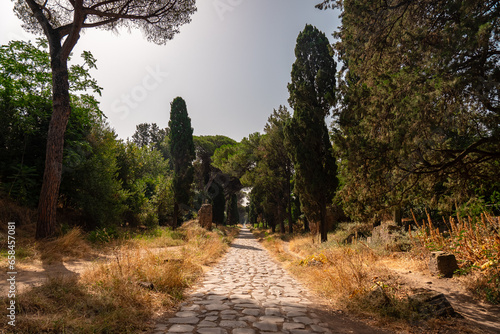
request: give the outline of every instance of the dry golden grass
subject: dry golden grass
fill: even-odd
[[[80,228],[72,228],[69,232],[58,238],[47,242],[40,242],[37,247],[42,261],[49,264],[53,262],[60,262],[68,259],[81,258],[88,258],[95,254],[95,252],[90,245],[90,244],[85,238],[83,233]]]
[[[6,232],[7,228],[6,222],[15,222],[17,227],[29,225],[35,220],[36,214],[35,210],[24,207],[6,198],[2,198],[0,201],[0,221],[4,223],[0,225],[0,232]]]
[[[175,232],[182,236],[182,248],[152,248],[151,245],[167,244],[171,241],[146,238],[148,242],[123,242],[116,244],[114,250],[108,254],[109,261],[96,263],[85,271],[79,277],[55,277],[41,285],[18,295],[15,303],[19,304],[16,330],[20,333],[135,333],[148,329],[148,323],[156,315],[168,311],[183,298],[183,293],[199,276],[202,272],[201,266],[217,260],[227,247],[227,242],[231,237],[220,232],[208,232],[194,225]],[[87,253],[89,245],[80,231],[75,230],[67,235],[44,246],[45,251],[61,252],[75,257]],[[0,302],[0,307],[6,307],[8,300],[4,297]],[[71,242],[82,250],[72,251]],[[157,238],[171,238],[167,232]],[[8,329],[3,322],[0,331]]]
[[[419,228],[415,235],[410,234],[416,250],[421,249],[425,252],[426,249],[447,251],[455,255],[460,265],[461,273],[466,275],[464,282],[471,291],[483,299],[496,304],[500,304],[500,219],[483,213],[480,217],[472,218],[452,217],[447,221],[443,218],[444,224],[448,227],[448,231],[444,232],[434,226],[430,216],[420,224],[414,219]]]
[[[313,243],[309,237],[302,237],[290,241],[290,250],[301,256],[302,260],[294,262],[289,268],[303,280],[309,283],[310,287],[337,307],[345,308],[357,302],[358,298],[374,289],[381,278],[387,271],[382,262],[382,258],[373,251],[361,244],[350,246],[343,246],[332,244],[326,247],[317,243]]]
[[[328,302],[334,309],[340,309],[355,315],[368,318],[376,321],[378,325],[386,327],[396,332],[417,333],[428,333],[436,331],[435,323],[439,323],[442,328],[462,328],[460,333],[479,333],[475,331],[469,331],[468,325],[459,320],[446,320],[424,319],[425,316],[415,312],[415,307],[408,298],[414,293],[409,286],[403,285],[396,275],[392,274],[387,265],[391,267],[404,267],[409,263],[420,265],[422,261],[419,256],[411,253],[389,252],[383,247],[379,249],[372,249],[359,240],[347,245],[337,242],[345,234],[345,230],[341,236],[329,235],[330,242],[321,244],[314,241],[311,236],[303,236],[295,237],[287,244],[278,238],[270,236],[263,240],[263,245],[273,253],[279,260],[284,262],[288,269],[318,295]],[[281,254],[287,250],[293,255],[288,257]]]

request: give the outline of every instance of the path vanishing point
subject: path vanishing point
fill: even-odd
[[[323,306],[313,302],[314,298],[308,293],[307,289],[288,274],[281,266],[272,260],[268,252],[262,248],[250,231],[244,227],[231,246],[229,251],[216,267],[206,273],[203,280],[188,297],[174,317],[156,325],[153,334],[176,333],[221,334],[286,333],[294,334],[311,333],[350,333],[363,334],[388,333],[336,315],[329,315]]]

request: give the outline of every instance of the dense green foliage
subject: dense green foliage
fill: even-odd
[[[158,130],[155,124],[138,126],[138,132],[147,127],[150,139],[140,147],[131,142],[124,143],[116,139],[116,135],[102,120],[102,113],[94,96],[80,93],[86,90],[100,92],[100,88],[88,72],[89,68],[95,67],[95,60],[90,53],[84,52],[83,56],[84,66],[76,65],[71,67],[70,77],[72,90],[79,93],[72,94],[72,110],[65,137],[63,172],[59,204],[67,218],[63,218],[62,223],[76,223],[90,229],[127,223],[134,225],[151,225],[171,223],[173,208],[172,181],[169,163],[164,153],[168,144],[165,138],[166,130]],[[33,207],[38,203],[45,159],[45,144],[51,111],[50,66],[45,44],[39,40],[37,46],[30,43],[14,41],[0,48],[0,96],[1,116],[0,154],[1,158],[0,173],[0,188],[3,196],[7,196],[23,204]]]
[[[197,192],[197,204],[201,205],[206,202],[212,205],[213,222],[217,224],[225,224],[226,200],[226,191],[225,187],[227,184],[228,176],[223,174],[221,170],[212,165],[212,159],[217,149],[227,145],[235,145],[236,141],[225,136],[217,135],[215,136],[194,136],[194,142],[197,160],[194,165],[195,169],[195,181]]]
[[[285,220],[288,222],[289,232],[293,232],[293,224],[291,216],[291,182],[293,170],[293,166],[285,146],[284,135],[284,127],[286,123],[290,119],[290,115],[286,107],[280,106],[279,110],[274,110],[269,118],[264,130],[265,134],[262,138],[259,146],[257,150],[257,160],[255,168],[249,176],[252,182],[251,209],[254,222],[258,214],[262,214],[266,219],[273,229],[278,225],[280,226],[280,232],[285,233]]]
[[[41,181],[44,169],[46,140],[51,111],[51,82],[50,63],[46,44],[39,39],[36,46],[28,42],[13,41],[0,48],[0,154],[2,158],[0,164],[0,186],[2,191],[12,198],[30,206],[37,205],[40,193]],[[96,65],[91,53],[83,53],[84,65],[73,65],[70,70],[70,81],[71,95],[73,112],[70,117],[65,138],[66,142],[64,151],[63,172],[66,177],[71,178],[71,174],[83,163],[91,149],[91,145],[84,140],[90,133],[93,127],[100,124],[102,115],[94,96],[82,93],[88,90],[99,93],[101,89],[87,71]],[[64,196],[73,196],[67,186]]]
[[[284,129],[286,142],[295,170],[295,193],[299,196],[302,208],[310,222],[315,224],[321,233],[321,241],[326,241],[327,237],[326,210],[331,203],[337,187],[336,164],[325,120],[335,100],[335,84],[336,64],[333,58],[328,40],[325,35],[314,27],[306,25],[305,29],[299,34],[295,51],[296,60],[292,67],[291,82],[288,86],[290,96],[289,103],[294,109],[294,115]]]
[[[177,223],[179,206],[186,207],[190,207],[192,194],[191,189],[194,172],[192,163],[195,158],[195,152],[193,140],[193,131],[185,102],[181,97],[177,97],[172,101],[169,125],[169,137],[170,151],[173,167],[174,214],[173,226],[176,227]]]
[[[342,10],[342,26],[337,35],[339,41],[336,48],[344,65],[340,87],[342,100],[336,114],[335,139],[338,155],[342,162],[342,176],[344,184],[341,194],[345,206],[351,215],[360,218],[371,218],[374,214],[387,212],[395,207],[429,207],[450,213],[456,205],[476,203],[491,204],[498,200],[500,160],[499,101],[500,78],[499,7],[496,1],[458,1],[403,0],[380,2],[361,0],[347,0],[337,4]],[[323,6],[331,5],[334,1],[326,1]]]

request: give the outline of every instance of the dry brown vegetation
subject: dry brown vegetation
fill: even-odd
[[[280,261],[284,262],[288,269],[318,295],[330,303],[332,308],[346,311],[398,332],[417,333],[446,333],[450,332],[471,333],[480,333],[481,331],[470,326],[466,321],[454,318],[436,319],[420,313],[411,298],[416,291],[401,281],[398,276],[389,268],[410,268],[415,269],[427,267],[429,241],[424,238],[430,238],[429,230],[421,229],[413,234],[413,249],[407,252],[393,251],[399,249],[398,245],[380,245],[374,246],[362,240],[356,240],[351,244],[345,244],[341,241],[355,229],[365,228],[351,224],[350,226],[346,225],[338,231],[329,235],[329,242],[321,244],[309,235],[294,237],[288,242],[282,240],[279,235],[269,235],[263,231],[255,231],[257,236],[261,238],[265,247],[272,251]],[[433,238],[442,242],[440,249],[451,250],[443,245],[452,245],[453,238],[439,234],[434,229]],[[491,250],[487,254],[499,254],[494,249],[495,243],[477,247]],[[478,282],[489,280],[483,268]],[[475,239],[490,240],[484,236],[477,234]],[[478,228],[474,228],[475,233],[480,233]],[[489,262],[489,268],[496,267]],[[496,290],[498,294],[498,282]],[[480,286],[476,284],[476,290]]]
[[[420,224],[414,216],[414,221],[419,227],[416,234],[409,233],[416,250],[421,249],[441,250],[453,253],[456,257],[460,267],[460,273],[466,277],[464,281],[470,290],[482,299],[500,305],[500,222],[498,217],[492,217],[487,214],[482,214],[481,217],[451,217],[447,220],[443,218],[443,225],[447,227],[445,230],[435,227],[430,216]]]
[[[162,228],[97,245],[91,244],[80,229],[73,229],[60,238],[44,243],[38,243],[34,250],[34,256],[29,261],[60,261],[91,256],[101,255],[101,260],[95,262],[79,275],[51,277],[43,284],[16,295],[17,314],[16,331],[20,333],[135,333],[148,329],[152,320],[163,312],[167,312],[183,298],[184,291],[203,273],[202,267],[217,261],[225,251],[230,241],[237,233],[237,229],[221,228],[210,232],[203,229],[194,222],[190,222],[176,231]],[[10,300],[3,298],[0,302],[0,307],[5,307]],[[4,322],[0,330],[12,330]]]

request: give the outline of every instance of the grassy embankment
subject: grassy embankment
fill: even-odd
[[[169,311],[183,299],[183,292],[203,273],[203,267],[211,264],[219,259],[236,233],[236,229],[223,228],[206,231],[193,222],[174,231],[164,227],[142,232],[113,229],[111,234],[104,229],[87,235],[78,229],[72,229],[58,239],[46,242],[34,241],[34,225],[26,222],[30,217],[19,217],[23,222],[16,227],[16,257],[18,272],[18,279],[22,279],[22,268],[42,264],[47,265],[82,259],[95,259],[78,275],[55,275],[38,286],[16,294],[17,311],[15,333],[137,333],[147,329],[155,317]],[[0,230],[1,250],[5,249],[6,227],[2,226]],[[2,251],[2,270],[7,272],[7,253]],[[1,296],[0,307],[5,310],[9,301],[6,296]],[[2,321],[0,331],[12,332],[13,328]]]
[[[411,287],[401,282],[390,268],[404,268],[418,272],[427,268],[430,250],[445,250],[456,255],[459,265],[458,280],[480,299],[496,304],[500,304],[500,229],[498,219],[484,216],[477,219],[450,219],[444,223],[448,227],[446,232],[440,232],[433,224],[430,218],[419,224],[417,229],[410,233],[400,230],[398,239],[390,244],[368,244],[365,239],[358,239],[348,244],[344,242],[349,235],[363,234],[367,236],[370,232],[370,224],[341,224],[335,233],[329,234],[329,242],[320,244],[309,235],[284,236],[279,234],[269,235],[268,231],[254,231],[263,241],[264,246],[272,251],[280,261],[284,262],[290,271],[331,304],[332,308],[338,309],[374,320],[378,325],[387,326],[396,331],[417,333],[452,330],[467,333],[480,333],[460,319],[439,319],[425,316],[418,312],[419,306],[409,298],[415,293]]]

